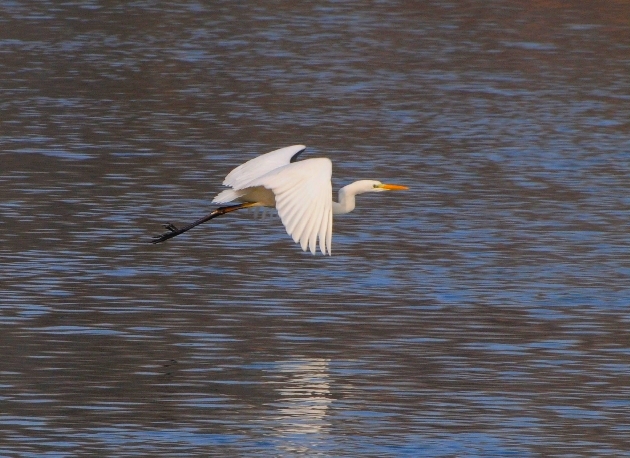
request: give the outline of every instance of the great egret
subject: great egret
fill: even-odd
[[[332,201],[332,162],[327,158],[316,158],[295,162],[297,158],[305,149],[305,145],[296,145],[276,150],[256,157],[233,169],[226,177],[222,184],[231,188],[221,192],[213,199],[213,203],[221,204],[236,201],[242,203],[218,208],[206,216],[180,229],[169,223],[164,226],[169,231],[154,238],[151,243],[159,243],[183,233],[202,223],[221,215],[244,208],[259,207],[275,207],[288,233],[297,244],[299,242],[303,251],[309,249],[315,255],[317,238],[322,254],[331,255],[332,215],[350,213],[355,207],[355,196],[362,193],[392,190],[407,190],[405,186],[386,184],[371,180],[360,180],[339,189],[339,202]]]

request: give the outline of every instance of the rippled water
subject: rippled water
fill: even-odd
[[[231,2],[160,4],[152,2],[0,3],[0,349],[0,456],[209,456],[618,456],[630,454],[630,235],[630,83],[630,9],[626,2],[434,2],[235,3]],[[290,241],[278,219],[231,214],[158,246],[147,243],[167,220],[179,225],[206,214],[226,172],[254,155],[296,143],[309,145],[305,157],[328,156],[334,161],[334,188],[361,177],[409,185],[410,192],[360,196],[356,212],[335,219],[332,257],[311,256]]]

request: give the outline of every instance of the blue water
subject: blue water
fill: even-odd
[[[0,456],[43,456],[624,456],[630,454],[630,438],[629,232],[630,112],[628,7],[620,4],[523,4],[513,1],[460,3],[436,2],[421,5],[402,2],[238,5],[228,2],[174,4],[37,3],[0,2],[1,105],[0,175]],[[357,210],[334,220],[333,257],[303,253],[273,215],[231,214],[157,246],[148,243],[168,220],[178,225],[206,215],[226,173],[254,155],[296,143],[308,145],[304,157],[331,157],[334,189],[360,178],[409,185],[410,192],[359,196]]]

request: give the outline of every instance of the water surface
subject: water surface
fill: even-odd
[[[629,219],[630,125],[630,10],[624,2],[558,4],[551,2],[337,2],[298,5],[279,1],[258,5],[136,2],[124,5],[105,1],[27,4],[0,2],[1,101],[0,135],[0,454],[8,456],[209,456],[621,456],[630,453]],[[408,185],[411,192],[360,196],[356,212],[335,219],[332,258],[303,253],[289,238],[278,219],[232,214],[158,246],[147,243],[165,221],[181,224],[207,213],[225,175],[245,159],[296,142],[309,146],[305,157],[328,156],[334,161],[334,188],[363,177]]]

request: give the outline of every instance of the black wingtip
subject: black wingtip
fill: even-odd
[[[306,147],[305,147],[299,151],[291,157],[290,162],[291,163],[295,163],[298,158],[306,149]]]

